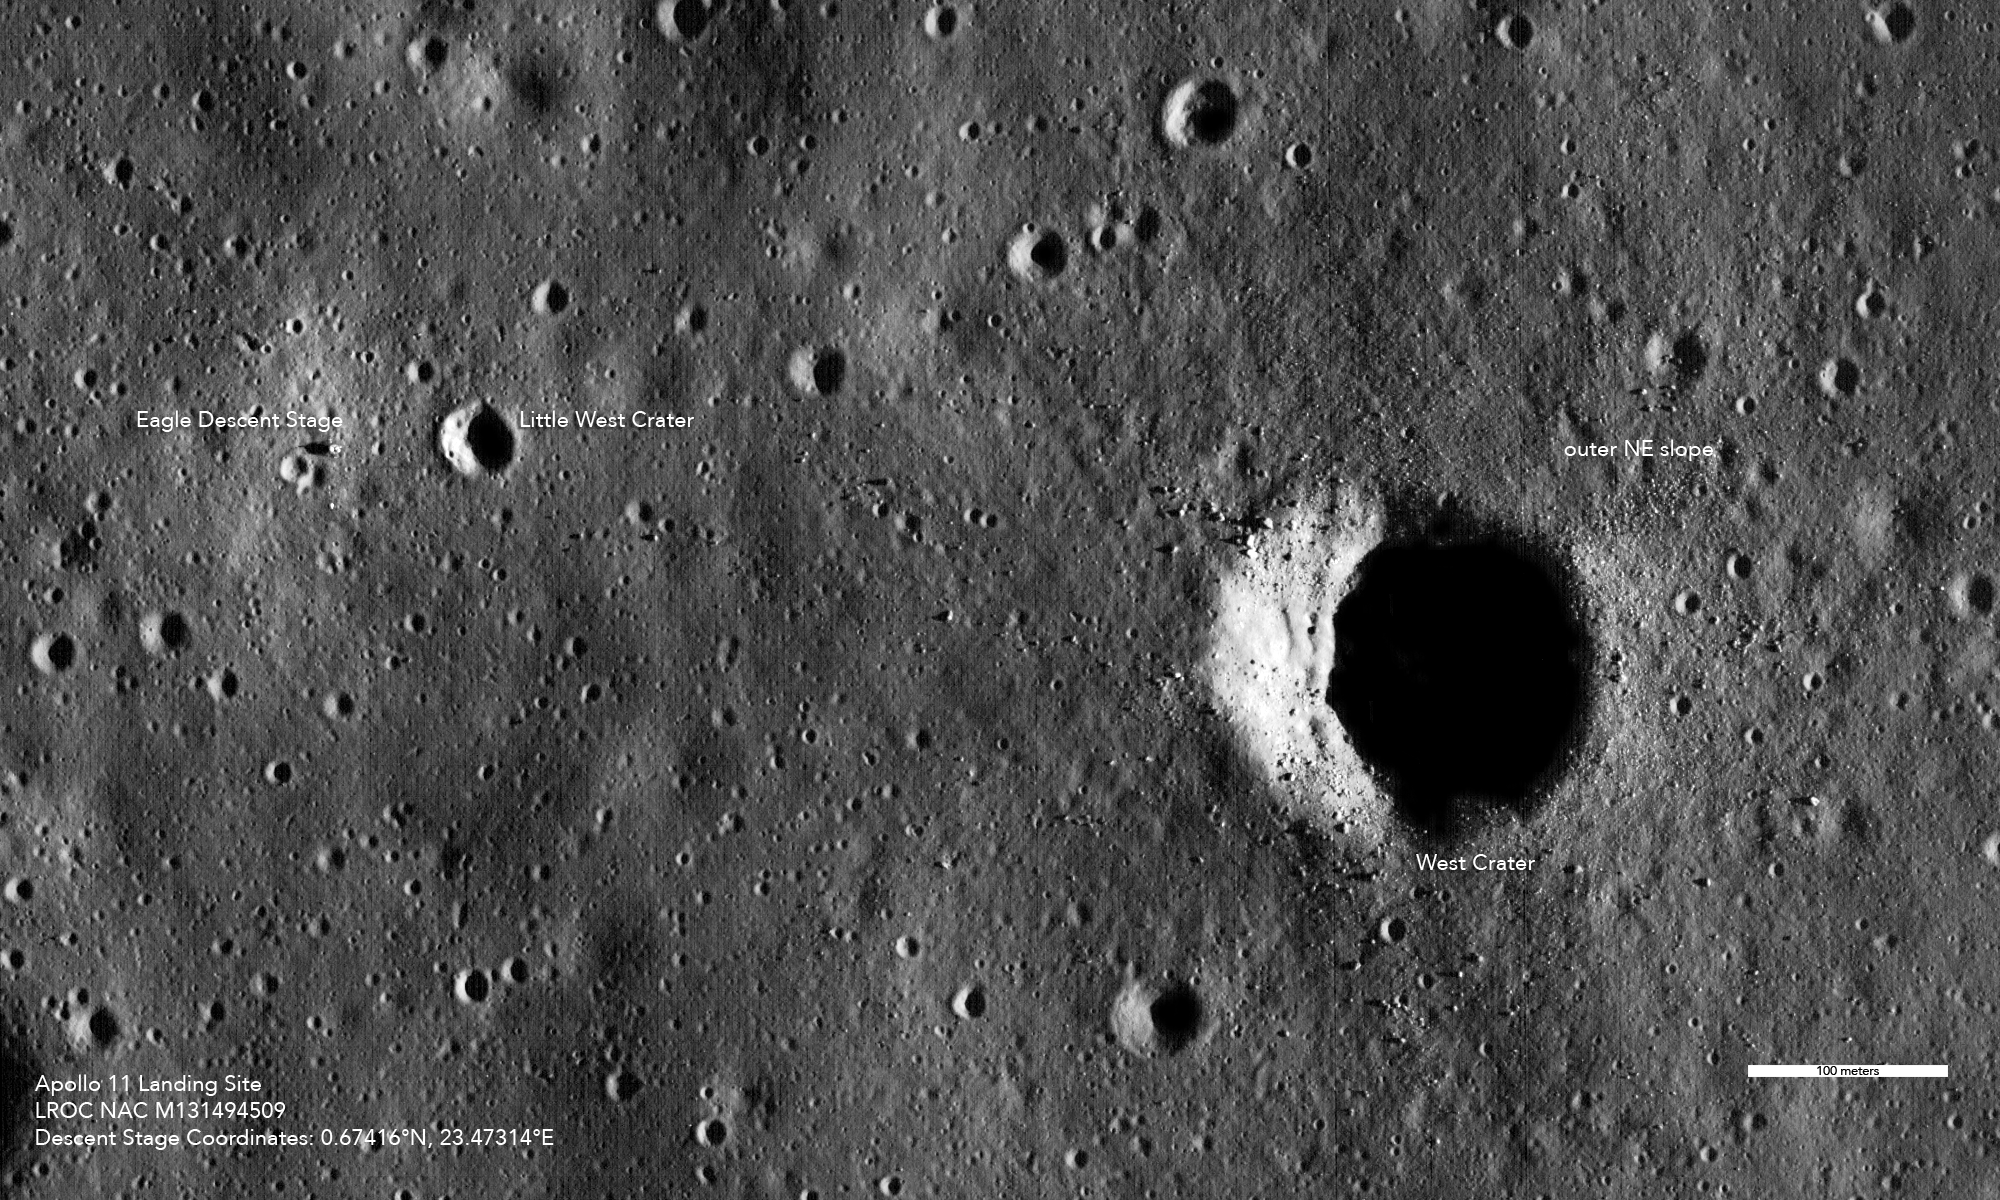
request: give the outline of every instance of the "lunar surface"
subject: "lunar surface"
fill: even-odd
[[[1939,0],[1732,6],[1664,0],[1231,5],[458,0],[381,4],[83,2],[0,8],[0,621],[0,1194],[9,1197],[1111,1197],[1995,1197],[1995,935],[2000,881],[2000,659],[1993,281],[2000,276],[1994,12]]]

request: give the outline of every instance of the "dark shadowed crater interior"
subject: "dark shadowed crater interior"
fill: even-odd
[[[482,406],[471,418],[466,431],[466,442],[473,457],[484,470],[491,472],[504,471],[513,461],[516,441],[513,431],[504,418],[490,407]]]
[[[1356,581],[1334,616],[1336,655],[1327,697],[1361,758],[1383,778],[1402,820],[1419,830],[1445,835],[1460,827],[1470,809],[1488,806],[1520,810],[1556,770],[1578,720],[1583,698],[1582,635],[1559,584],[1530,557],[1497,542],[1450,545],[1410,544],[1380,546],[1363,560]]]
[[[1200,997],[1189,985],[1177,982],[1166,987],[1148,1006],[1148,1013],[1159,1044],[1168,1053],[1177,1052],[1191,1043],[1199,1032],[1203,1013]]]

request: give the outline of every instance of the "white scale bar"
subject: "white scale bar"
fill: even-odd
[[[1771,1065],[1749,1065],[1748,1078],[1813,1078],[1836,1079],[1900,1078],[1949,1078],[1948,1065],[1860,1064],[1775,1064]]]

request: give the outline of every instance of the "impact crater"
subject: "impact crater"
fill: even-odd
[[[1585,638],[1564,585],[1544,561],[1505,540],[1387,543],[1367,553],[1334,616],[1334,655],[1326,696],[1358,756],[1382,782],[1401,821],[1423,833],[1451,833],[1480,809],[1525,810],[1538,792],[1560,772],[1579,725],[1585,698]]]

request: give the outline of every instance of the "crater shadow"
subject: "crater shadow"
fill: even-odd
[[[1511,538],[1485,536],[1469,540],[1437,538],[1382,544],[1365,556],[1333,619],[1335,657],[1326,697],[1358,756],[1385,787],[1399,821],[1424,839],[1448,842],[1489,814],[1530,815],[1540,797],[1572,760],[1586,714],[1588,642],[1571,584],[1550,557]]]

